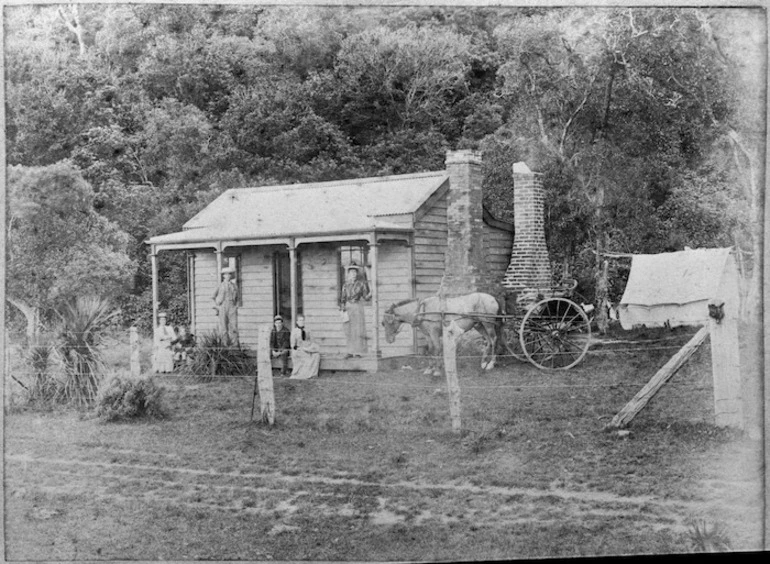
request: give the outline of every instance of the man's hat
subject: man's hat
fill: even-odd
[[[277,315],[274,317],[274,321],[283,321],[283,317],[281,315]]]
[[[350,270],[354,270],[358,271],[362,268],[357,263],[353,262],[347,268],[348,272]]]

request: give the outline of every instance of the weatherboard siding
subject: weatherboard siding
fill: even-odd
[[[240,291],[242,304],[238,309],[238,331],[241,344],[250,349],[256,349],[259,326],[272,323],[273,301],[273,278],[272,247],[245,248],[241,253]],[[195,264],[194,271],[195,281],[194,302],[196,323],[194,331],[199,335],[218,330],[218,317],[214,309],[213,295],[217,286],[217,270],[215,252],[195,252]]]
[[[216,256],[213,251],[199,251],[194,253],[194,266],[193,270],[195,279],[193,300],[195,311],[194,317],[195,321],[194,333],[199,336],[217,329],[218,325],[218,319],[213,308],[214,304],[212,298],[217,286],[217,269]]]
[[[410,250],[405,244],[396,242],[383,242],[378,248],[377,262],[378,282],[378,292],[380,319],[373,322],[381,322],[383,313],[392,304],[413,297],[411,279],[411,265]],[[408,355],[414,352],[413,336],[411,326],[405,325],[398,334],[393,344],[387,343],[383,329],[380,330],[380,351],[383,358]]]
[[[238,326],[240,342],[245,347],[256,350],[259,327],[272,324],[274,307],[273,278],[274,280],[272,254],[276,247],[246,247],[241,254],[241,271],[240,276],[242,304],[238,312]]]
[[[426,297],[436,294],[439,289],[445,266],[445,257],[447,250],[447,197],[445,192],[437,197],[430,198],[424,205],[425,211],[415,223],[414,250],[415,286],[416,297]]]
[[[501,286],[503,280],[510,261],[513,242],[513,232],[488,225],[484,222],[483,233],[486,260],[487,276],[493,288]]]
[[[337,245],[308,245],[302,249],[303,308],[306,318],[306,325],[321,348],[322,354],[334,354],[345,353],[346,341],[339,309],[339,251]],[[367,326],[367,339],[372,350],[371,303],[366,306],[369,322]]]

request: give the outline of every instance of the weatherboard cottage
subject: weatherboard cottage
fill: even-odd
[[[188,258],[188,302],[190,321],[196,335],[216,330],[218,324],[211,297],[224,269],[233,269],[239,289],[238,334],[241,345],[255,350],[259,326],[269,326],[277,313],[283,316],[291,327],[298,314],[303,314],[322,351],[322,369],[359,369],[376,371],[380,359],[415,353],[420,343],[409,327],[402,331],[393,344],[386,343],[378,322],[389,305],[409,298],[433,296],[440,290],[447,295],[494,288],[504,277],[512,255],[513,225],[495,219],[482,205],[482,155],[472,151],[449,151],[445,170],[402,175],[302,184],[229,189],[184,225],[182,231],[149,238],[153,271],[153,319],[158,313],[158,261],[164,251],[186,251]],[[371,291],[371,299],[366,305],[368,356],[345,359],[345,339],[339,308],[340,293],[346,269],[352,262],[363,266]]]

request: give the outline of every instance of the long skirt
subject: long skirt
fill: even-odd
[[[307,352],[301,349],[291,350],[293,371],[289,379],[309,379],[317,376],[320,364],[320,352]]]
[[[347,353],[357,355],[367,354],[366,329],[365,309],[363,304],[359,303],[349,303],[345,306],[348,313],[349,320],[343,323],[345,333],[347,341]]]
[[[154,372],[161,373],[173,372],[174,368],[174,354],[170,346],[169,341],[158,341],[155,345]]]

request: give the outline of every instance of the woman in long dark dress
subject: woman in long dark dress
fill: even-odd
[[[367,353],[365,308],[364,303],[371,297],[368,283],[359,275],[360,268],[356,265],[350,265],[347,270],[346,282],[343,286],[341,294],[341,308],[343,312],[343,325],[347,341],[347,357],[361,356]]]
[[[290,379],[310,379],[318,376],[320,361],[320,349],[318,344],[313,342],[310,332],[305,327],[305,319],[303,315],[298,315],[297,319],[296,326],[292,331],[290,337],[293,370]]]

